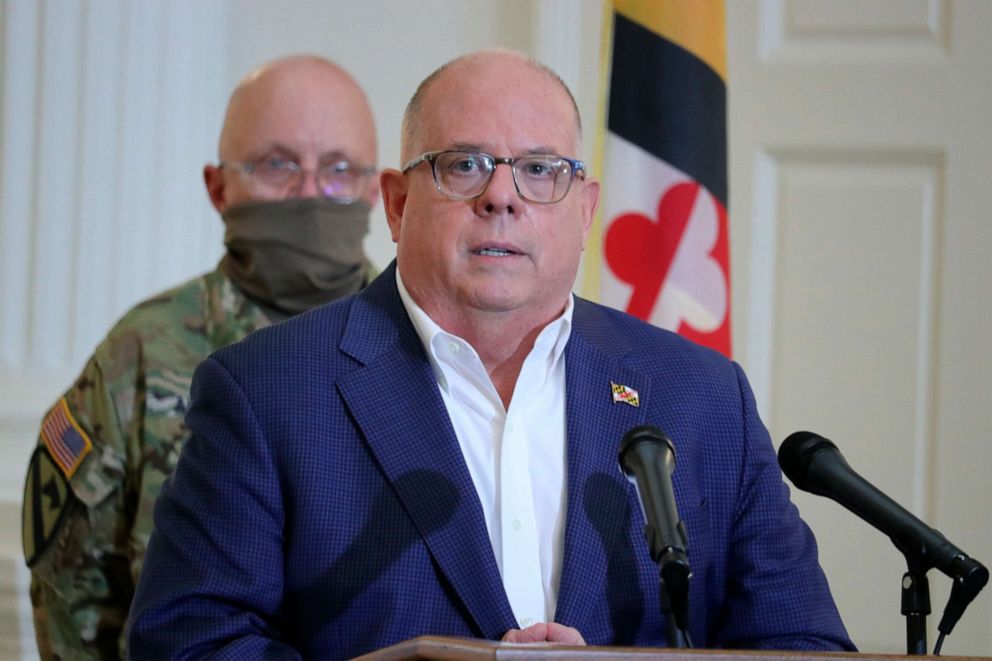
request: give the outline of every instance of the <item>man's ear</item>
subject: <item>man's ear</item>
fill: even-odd
[[[408,178],[400,171],[395,169],[385,169],[380,172],[379,186],[392,239],[396,244],[399,240],[401,225],[407,197]]]
[[[227,207],[225,192],[225,182],[223,168],[208,164],[203,167],[203,176],[207,192],[211,202],[214,207],[219,213],[223,214]]]
[[[592,178],[581,181],[581,188],[579,192],[581,196],[581,206],[583,217],[583,222],[582,233],[583,239],[582,244],[584,248],[594,221],[600,197],[600,185],[598,181]]]

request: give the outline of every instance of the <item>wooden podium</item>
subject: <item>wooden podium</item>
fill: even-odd
[[[716,661],[797,661],[809,659],[850,659],[858,661],[891,660],[909,660],[923,657],[861,653],[770,651],[741,651],[696,649],[692,650],[653,648],[609,647],[586,647],[555,645],[542,643],[528,644],[515,644],[473,639],[433,636],[422,636],[356,658],[352,661],[418,661],[425,660],[448,661],[702,661],[707,658]],[[936,658],[949,660],[986,659],[990,657],[959,657],[941,656]]]

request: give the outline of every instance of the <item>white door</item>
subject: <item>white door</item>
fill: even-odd
[[[992,565],[992,487],[988,478],[992,457],[992,216],[992,3],[981,0],[748,0],[728,0],[730,206],[736,355],[751,376],[762,411],[776,444],[793,431],[810,429],[834,441],[853,468],[987,566]],[[906,562],[888,539],[834,502],[800,492],[795,498],[819,540],[823,564],[851,636],[863,651],[904,653],[906,624],[900,612],[900,585]],[[992,586],[975,600],[944,644],[944,654],[992,656]],[[930,650],[951,579],[931,570]]]

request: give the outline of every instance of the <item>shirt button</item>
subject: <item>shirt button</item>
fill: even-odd
[[[513,528],[518,531],[522,529],[523,527],[522,522],[518,519],[514,518],[516,519],[513,519],[512,524]]]
[[[457,343],[453,342],[449,342],[449,343],[448,347],[451,352],[457,354],[459,351],[459,346]]]
[[[521,625],[525,628],[530,626],[534,624],[535,622],[532,618],[528,617],[523,617],[520,622]]]
[[[513,423],[508,423],[506,426],[506,433],[512,434],[514,430],[514,427]]]

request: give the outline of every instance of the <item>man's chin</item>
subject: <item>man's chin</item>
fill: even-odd
[[[474,292],[472,299],[472,307],[481,312],[485,312],[497,314],[502,313],[511,313],[522,308],[522,301],[517,297],[511,296],[505,291],[502,292]]]

